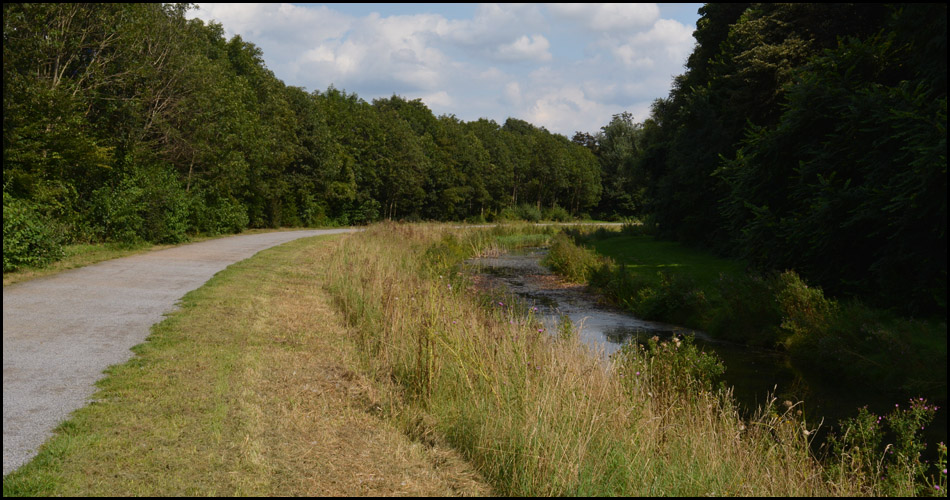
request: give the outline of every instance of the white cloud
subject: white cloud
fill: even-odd
[[[506,84],[504,88],[503,94],[506,104],[517,106],[522,106],[524,101],[522,95],[520,85],[517,81],[511,81]]]
[[[449,21],[448,30],[444,35],[447,41],[476,50],[486,47],[496,47],[502,44],[511,42],[527,31],[538,31],[545,26],[544,18],[539,5],[535,4],[480,4],[472,20],[461,20]]]
[[[455,102],[446,91],[439,91],[434,93],[422,96],[420,97],[426,105],[431,109],[434,107],[438,107],[445,108],[453,106]]]
[[[498,49],[497,54],[499,59],[507,61],[517,62],[524,61],[550,61],[552,57],[549,51],[550,44],[544,36],[540,35],[534,35],[530,37],[525,35],[511,43],[502,45]]]
[[[598,129],[602,125],[599,117],[604,114],[604,106],[589,99],[579,87],[562,87],[549,90],[530,99],[531,104],[525,119],[531,123],[542,126],[551,131],[560,132],[570,136],[573,131]]]
[[[599,46],[609,51],[618,60],[631,69],[651,71],[655,75],[667,76],[682,73],[683,65],[694,46],[693,29],[674,20],[658,19],[649,30],[622,37],[604,37],[598,42]]]
[[[594,31],[608,31],[627,30],[650,26],[659,16],[659,9],[656,4],[636,3],[622,3],[588,4],[574,3],[570,4],[548,4],[548,10],[560,18],[578,22],[588,29]]]
[[[692,27],[661,17],[656,4],[481,4],[472,13],[441,15],[428,4],[419,4],[418,15],[344,14],[345,7],[307,6],[284,4],[206,4],[188,16],[221,22],[228,37],[236,34],[261,48],[268,67],[285,83],[320,91],[331,85],[355,93],[365,100],[397,94],[410,98],[420,97],[437,114],[454,114],[465,121],[486,117],[502,124],[508,116],[524,119],[567,136],[577,130],[595,132],[621,111],[631,111],[639,121],[646,117],[653,99],[667,96],[672,76],[683,72],[683,64],[693,47]]]
[[[332,10],[324,6],[303,7],[290,4],[276,4],[231,3],[227,4],[199,4],[198,9],[191,12],[190,17],[196,17],[207,21],[214,20],[221,23],[229,37],[239,33],[246,40],[260,46],[269,43],[292,44],[306,43],[340,37],[350,28],[353,18]]]

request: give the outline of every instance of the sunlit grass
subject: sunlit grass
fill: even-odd
[[[463,277],[451,272],[450,255],[457,259],[498,243],[497,235],[447,231],[444,227],[383,225],[346,240],[327,263],[331,269],[330,290],[359,334],[362,356],[377,380],[394,381],[396,398],[389,411],[408,433],[446,440],[462,451],[502,494],[540,496],[563,495],[711,495],[810,496],[882,494],[876,483],[849,476],[846,470],[830,476],[812,456],[808,442],[813,430],[795,414],[794,407],[773,401],[750,420],[741,419],[728,392],[717,392],[676,368],[691,359],[677,346],[660,347],[666,354],[635,351],[607,363],[575,340],[559,340],[540,332],[538,324],[499,299],[489,309],[468,291]]]
[[[109,368],[92,403],[74,413],[31,461],[3,479],[4,496],[435,496],[490,493],[457,453],[412,441],[377,416],[381,398],[371,381],[363,375],[349,333],[320,285],[327,269],[322,264],[334,237],[305,238],[264,251],[221,272],[205,285],[184,297],[180,309],[154,328],[147,341],[133,349],[137,355],[126,363]]]

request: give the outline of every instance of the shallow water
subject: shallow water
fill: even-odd
[[[838,387],[831,381],[799,371],[784,352],[759,348],[717,340],[703,332],[665,323],[643,320],[600,303],[584,286],[565,283],[540,263],[547,249],[534,248],[491,257],[474,258],[466,261],[466,268],[480,286],[514,294],[536,310],[535,315],[544,322],[548,331],[555,332],[563,314],[569,317],[583,342],[607,356],[617,352],[625,342],[634,341],[644,342],[651,337],[668,338],[673,335],[694,335],[697,347],[715,352],[727,367],[723,380],[734,389],[735,399],[747,413],[753,411],[772,394],[780,400],[802,401],[807,424],[811,427],[823,421],[822,428],[826,432],[841,419],[856,416],[858,408],[866,405],[878,414],[887,413],[896,403],[905,404],[907,400],[871,389],[862,391]],[[947,411],[942,407],[928,432],[927,441],[946,441]]]

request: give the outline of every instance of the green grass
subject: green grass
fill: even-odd
[[[738,276],[744,273],[745,264],[739,261],[718,258],[708,253],[690,248],[675,242],[658,240],[649,235],[629,236],[619,235],[611,238],[591,241],[590,245],[597,253],[612,259],[619,265],[624,265],[627,269],[655,282],[660,282],[657,273],[662,271],[691,277],[697,284],[705,289],[711,290],[715,288],[721,274]]]

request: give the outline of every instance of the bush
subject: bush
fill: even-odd
[[[576,245],[567,234],[561,232],[552,238],[550,249],[542,264],[549,266],[557,273],[574,282],[586,282],[590,273],[599,265],[601,261],[593,251]]]
[[[201,232],[213,235],[235,233],[242,231],[247,228],[250,221],[247,211],[241,203],[229,197],[219,197],[212,195],[205,199],[201,196],[197,196],[192,199],[192,205],[190,213],[192,227]]]
[[[772,280],[757,276],[744,276],[740,277],[721,274],[718,283],[718,290],[722,300],[721,305],[714,313],[710,327],[710,333],[717,337],[746,342],[755,345],[773,346],[778,340],[779,326],[782,321],[782,316],[775,298]]]
[[[177,243],[185,240],[188,227],[189,203],[187,196],[173,172],[160,166],[150,167],[146,166],[134,170],[119,181],[117,185],[105,185],[93,192],[93,216],[99,237],[116,242],[132,244],[142,241],[161,243]]]
[[[559,206],[556,206],[545,210],[543,214],[543,219],[548,220],[560,222],[565,222],[570,221],[573,219],[570,214],[567,210]]]
[[[542,216],[541,212],[536,206],[525,204],[523,204],[518,206],[515,213],[518,219],[524,220],[530,222],[537,222],[541,220]]]
[[[641,287],[632,301],[635,313],[647,319],[667,321],[685,325],[700,324],[700,319],[707,311],[709,304],[704,292],[698,288],[693,280],[687,277],[665,272],[658,272],[659,282],[654,285]]]
[[[932,465],[921,459],[926,445],[920,432],[933,421],[937,409],[922,398],[910,400],[906,407],[897,406],[887,415],[878,416],[864,408],[859,410],[858,416],[841,421],[842,436],[832,435],[829,440],[830,447],[837,461],[830,464],[830,475],[838,475],[844,469],[856,474],[875,479],[881,477],[881,485],[889,496],[914,496],[935,493],[945,495],[946,481],[946,445],[939,443],[937,463]],[[883,446],[885,433],[893,438],[893,443]]]
[[[775,298],[782,316],[780,327],[787,336],[783,342],[786,348],[796,348],[799,343],[815,344],[826,334],[829,328],[830,321],[836,313],[838,308],[836,301],[825,298],[821,288],[810,287],[793,271],[787,271],[777,276],[775,283]]]
[[[25,266],[42,267],[63,257],[63,250],[61,244],[62,238],[54,228],[53,223],[35,210],[33,206],[24,200],[18,200],[4,192],[3,197],[3,272],[15,271]]]
[[[725,371],[725,366],[716,354],[706,352],[696,346],[692,336],[674,336],[668,341],[662,341],[655,335],[644,345],[637,342],[626,342],[616,355],[621,367],[620,375],[626,388],[633,394],[637,385],[647,384],[653,396],[666,399],[671,403],[686,396],[695,396],[698,391],[711,391]]]

